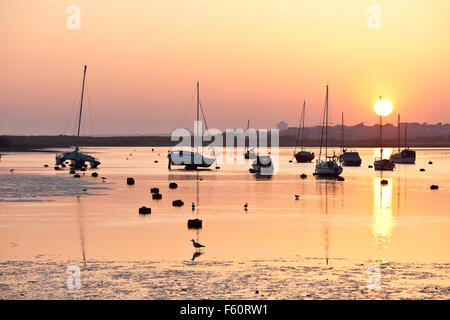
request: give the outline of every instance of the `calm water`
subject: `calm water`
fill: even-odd
[[[167,148],[130,148],[84,148],[86,152],[96,155],[102,162],[98,178],[91,177],[91,169],[80,179],[71,178],[67,169],[59,171],[53,169],[54,157],[52,153],[2,155],[0,166],[0,260],[32,260],[42,255],[62,259],[86,259],[124,261],[150,260],[155,261],[186,261],[192,258],[193,250],[190,239],[194,238],[206,246],[204,253],[195,261],[249,261],[253,259],[295,259],[299,257],[311,257],[332,264],[343,259],[431,263],[448,263],[450,259],[450,220],[449,209],[450,187],[450,149],[418,149],[416,165],[398,165],[396,171],[380,173],[366,167],[372,163],[377,149],[359,149],[363,162],[360,168],[344,167],[345,182],[318,180],[312,176],[314,164],[289,163],[292,153],[292,148],[282,148],[280,152],[280,170],[270,179],[257,179],[248,172],[249,164],[220,164],[220,169],[198,171],[201,181],[196,181],[196,172],[167,169]],[[187,229],[187,219],[197,216],[203,220],[203,228],[198,231]],[[158,187],[163,196],[162,200],[151,200],[150,187]],[[142,204],[152,208],[152,215],[140,216],[137,210]],[[172,200],[182,199],[186,203],[182,208],[172,207]],[[135,177],[136,183],[133,187],[126,184],[126,177]],[[178,183],[178,188],[174,190],[167,188],[171,181]],[[380,185],[381,175],[390,183],[385,186]],[[431,184],[439,184],[439,190],[429,190]],[[191,202],[199,203],[195,212],[191,210]],[[298,176],[304,172],[309,176],[304,181]],[[243,209],[244,203],[248,203],[248,212]],[[300,200],[295,200],[295,194],[300,194]]]

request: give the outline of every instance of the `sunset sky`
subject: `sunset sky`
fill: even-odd
[[[274,128],[279,120],[284,120],[294,127],[299,121],[301,104],[306,100],[306,125],[318,125],[323,107],[326,83],[330,88],[330,119],[335,123],[340,121],[340,113],[344,111],[347,126],[359,123],[374,124],[378,119],[372,107],[380,95],[392,102],[394,110],[385,122],[396,122],[397,111],[401,113],[403,122],[450,122],[450,0],[338,0],[316,1],[286,0],[170,0],[164,1],[142,0],[73,0],[0,0],[1,67],[0,88],[0,134],[68,134],[73,132],[75,103],[80,88],[83,65],[88,64],[87,85],[89,100],[83,132],[89,134],[167,133],[180,126],[192,127],[195,102],[193,98],[196,80],[200,81],[200,93],[209,126],[219,129],[245,127],[249,117],[253,128]],[[67,7],[74,4],[81,8],[81,29],[67,29]],[[381,29],[371,29],[367,25],[369,5],[379,5]],[[184,115],[190,105],[190,115]]]

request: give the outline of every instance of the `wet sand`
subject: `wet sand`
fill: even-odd
[[[373,261],[359,262],[333,261],[333,266],[327,266],[323,259],[309,258],[241,261],[185,261],[181,262],[159,261],[133,261],[125,262],[88,260],[85,267],[82,261],[50,261],[45,257],[39,257],[32,261],[7,261],[0,264],[0,299],[7,299],[448,299],[450,294],[449,280],[450,264],[401,263],[397,262],[380,263]],[[69,265],[79,265],[81,270],[80,289],[68,289],[66,282],[69,275],[66,270]],[[379,289],[368,289],[367,284],[367,266],[379,266],[381,273],[381,285]]]

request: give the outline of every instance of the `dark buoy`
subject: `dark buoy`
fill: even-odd
[[[154,187],[156,188],[151,188],[151,190],[150,190],[152,194],[157,193],[159,193],[159,188]]]
[[[135,183],[135,182],[134,178],[130,177],[128,177],[127,180],[127,184],[130,185],[134,185]]]
[[[428,164],[430,164],[430,165],[434,163],[431,161],[429,161]]]
[[[155,160],[154,163],[158,163],[158,160]]]
[[[423,168],[421,168],[420,171],[423,172],[426,170]]]
[[[180,207],[184,205],[184,202],[181,200],[174,200],[172,203],[173,206]]]
[[[337,181],[345,181],[345,178],[340,176],[338,176],[337,179]]]
[[[307,177],[308,176],[304,173],[303,172],[300,176],[301,179],[306,179]]]
[[[176,189],[178,187],[177,183],[173,182],[172,181],[169,185],[169,188],[172,189]]]
[[[139,214],[151,214],[151,208],[148,208],[144,206],[142,207],[140,207],[139,210]]]
[[[368,168],[373,168],[373,165],[368,165]]]
[[[215,169],[220,169],[220,166],[216,166]]]
[[[55,166],[54,169],[55,170],[59,170],[61,168],[59,166]]]
[[[383,179],[380,181],[381,185],[387,185],[388,184],[388,180],[384,179]]]
[[[74,169],[71,169],[70,172],[70,174],[75,174],[76,173]]]
[[[198,219],[188,219],[188,224],[187,222],[188,229],[197,229],[202,228],[202,220]]]
[[[162,198],[162,194],[157,193],[153,193],[152,195],[152,199],[155,200],[161,200]]]
[[[299,200],[299,198],[300,196],[296,194],[295,196],[295,200]]]
[[[44,167],[48,167],[48,164],[45,164]]]
[[[76,178],[80,178],[80,175],[78,174],[74,174],[74,176],[72,177]]]
[[[439,186],[438,188],[438,185],[431,185],[430,188],[432,190],[438,190]]]
[[[98,173],[96,172],[94,172],[90,175],[92,175],[92,177],[98,177]]]
[[[290,162],[288,163],[292,163],[292,159],[288,161]]]

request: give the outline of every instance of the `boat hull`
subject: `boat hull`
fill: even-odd
[[[206,157],[200,154],[188,151],[174,151],[169,153],[168,158],[168,165],[170,170],[172,166],[184,166],[188,170],[194,170],[198,168],[207,168],[211,166],[216,160],[213,158]]]
[[[395,163],[387,159],[380,159],[382,160],[378,160],[374,161],[374,169],[378,171],[393,171],[395,168]]]
[[[415,164],[416,156],[416,155],[415,151],[414,151],[406,149],[398,153],[391,155],[390,160],[395,163],[402,164]]]
[[[314,158],[315,157],[314,153],[311,153],[307,151],[301,151],[295,154],[296,161],[300,163],[304,163],[311,162]]]
[[[343,168],[340,166],[334,161],[324,161],[317,164],[315,172],[317,176],[332,177],[336,177],[340,175],[343,171]]]

